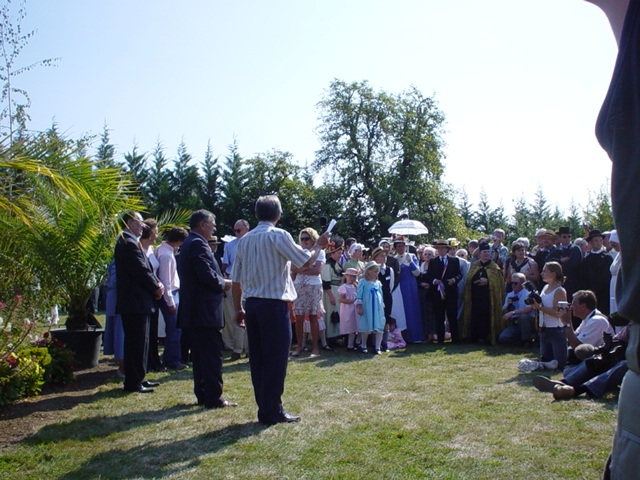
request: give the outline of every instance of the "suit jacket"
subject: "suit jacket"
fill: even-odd
[[[439,257],[436,257],[430,260],[429,263],[426,274],[426,283],[429,283],[432,287],[430,290],[434,296],[440,296],[438,289],[433,287],[434,280],[441,280],[445,285],[445,296],[448,298],[457,298],[458,292],[457,284],[462,278],[461,268],[459,259],[456,257],[447,256],[447,266],[443,276],[443,265]],[[451,279],[455,279],[455,283],[453,285],[449,285],[447,281]]]
[[[131,235],[121,232],[117,240],[114,252],[117,300],[116,305],[116,314],[149,314],[155,311],[156,305],[154,293],[158,288],[160,281],[154,273],[147,257],[140,247],[138,241]]]
[[[398,259],[391,255],[387,255],[386,266],[394,270],[394,285],[390,285],[393,292],[399,285],[400,279],[400,265]]]
[[[223,306],[224,290],[225,282],[219,266],[206,240],[201,235],[191,232],[180,247],[180,260],[177,265],[180,282],[180,304],[178,309],[177,322],[178,328],[202,327],[213,327],[220,328],[224,327]]]

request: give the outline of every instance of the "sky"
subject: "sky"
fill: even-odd
[[[45,130],[56,120],[59,130],[74,138],[86,133],[100,135],[106,122],[119,155],[129,152],[136,143],[140,152],[151,152],[159,140],[171,159],[182,140],[197,161],[202,160],[208,143],[222,159],[235,139],[244,158],[275,149],[291,152],[298,164],[310,164],[318,148],[318,104],[334,78],[349,82],[367,80],[374,89],[397,94],[415,85],[424,95],[434,96],[445,117],[445,180],[458,196],[463,190],[474,205],[484,190],[492,206],[512,210],[514,200],[523,197],[531,202],[540,187],[551,205],[565,212],[572,203],[584,207],[590,196],[609,186],[610,162],[594,137],[595,120],[610,80],[617,48],[604,13],[584,0],[395,0],[279,0],[263,1],[176,0],[28,1],[23,30],[38,29],[18,61],[20,65],[60,56],[55,67],[34,69],[16,78],[15,84],[28,92],[32,100],[30,129]]]

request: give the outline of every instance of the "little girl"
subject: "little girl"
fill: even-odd
[[[389,334],[387,343],[389,350],[397,349],[406,347],[406,343],[403,337],[401,332],[397,326],[394,319],[389,324]]]
[[[354,268],[348,268],[343,275],[343,283],[338,289],[340,304],[340,334],[348,336],[348,342],[347,351],[352,352],[356,351],[354,344],[355,337],[358,330],[358,323],[356,315],[356,305],[355,307],[358,270]]]
[[[384,307],[382,291],[382,286],[378,278],[378,273],[380,267],[378,263],[371,261],[365,267],[364,278],[359,281],[355,302],[358,315],[358,330],[360,333],[361,344],[360,349],[362,353],[367,353],[367,338],[370,332],[375,332],[375,354],[381,354],[381,345],[385,323]]]

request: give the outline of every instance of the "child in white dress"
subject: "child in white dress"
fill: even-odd
[[[338,289],[340,304],[340,334],[348,336],[348,342],[347,351],[353,352],[356,351],[354,344],[355,337],[358,330],[355,301],[356,299],[356,294],[358,270],[354,268],[348,268],[343,275],[343,283]]]

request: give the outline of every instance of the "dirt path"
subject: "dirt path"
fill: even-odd
[[[39,396],[25,399],[5,408],[0,410],[0,453],[12,445],[21,441],[25,438],[38,432],[42,427],[60,420],[65,416],[64,412],[87,400],[95,391],[98,387],[107,383],[115,378],[117,366],[103,358],[97,367],[76,372],[76,382],[72,385],[65,387],[50,388],[43,391]]]

